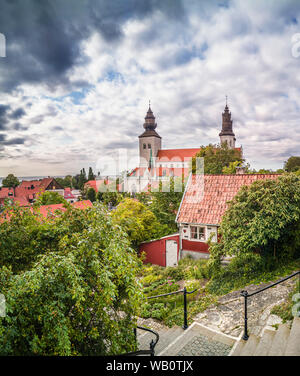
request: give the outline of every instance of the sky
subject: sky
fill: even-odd
[[[12,173],[18,176],[59,175],[76,174],[83,168],[91,167],[102,174],[109,172],[110,159],[118,155],[121,161],[129,160],[122,168],[135,168],[137,161],[138,137],[142,132],[149,99],[158,125],[156,130],[162,138],[163,148],[194,148],[211,143],[218,143],[226,94],[232,115],[237,147],[242,145],[245,158],[252,168],[279,169],[291,155],[300,155],[300,0],[234,0],[230,1],[162,0],[0,0],[0,54],[5,36],[5,57],[0,57],[0,177]]]

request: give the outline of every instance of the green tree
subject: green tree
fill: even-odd
[[[71,175],[68,175],[63,178],[56,178],[56,180],[62,187],[66,188],[69,187],[67,188],[72,188],[72,179],[73,179]]]
[[[156,217],[160,223],[166,225],[168,230],[164,235],[168,234],[179,231],[175,222],[176,217],[184,191],[184,181],[179,178],[170,178],[170,182],[164,183],[160,182],[159,190],[156,192],[151,192],[151,196],[152,200],[149,207]]]
[[[225,167],[229,167],[231,162],[238,162],[242,164],[245,161],[242,157],[241,151],[238,149],[229,149],[227,143],[222,143],[222,145],[214,145],[210,144],[206,147],[202,146],[199,152],[192,158],[191,165],[191,169],[193,173],[196,173],[196,169],[200,167],[196,165],[196,157],[204,158],[204,174],[222,174]]]
[[[96,201],[96,191],[92,188],[88,188],[86,195],[87,199],[91,201],[92,202]]]
[[[275,180],[263,180],[257,181],[249,186],[243,186],[239,192],[232,201],[222,220],[220,228],[221,242],[211,246],[211,253],[216,260],[222,255],[234,255],[241,258],[244,255],[256,253],[267,262],[283,262],[300,256],[300,178],[294,174],[286,174]]]
[[[16,177],[12,174],[8,174],[8,176],[7,177],[3,179],[2,184],[3,187],[7,187],[12,188],[17,187],[20,183],[17,177]]]
[[[241,161],[233,161],[235,162],[231,162],[230,161],[229,166],[227,166],[223,167],[222,172],[224,174],[235,174],[237,170],[237,167],[240,167],[242,163]]]
[[[46,205],[58,204],[62,203],[66,204],[67,202],[62,195],[61,195],[57,192],[46,191],[40,194],[39,194],[34,204],[35,206]]]
[[[137,200],[129,198],[125,198],[117,207],[112,213],[112,219],[114,223],[120,226],[127,233],[133,247],[137,249],[141,242],[149,240],[156,239],[160,237],[165,233],[166,227],[160,223],[152,212],[143,204]]]
[[[42,222],[37,214],[15,208],[10,208],[10,215],[13,222],[9,221],[0,224],[0,228],[12,226],[11,230],[6,232],[6,237],[21,237],[13,231],[18,221],[20,230],[27,242],[33,237],[32,246],[41,253],[36,253],[33,261],[26,269],[15,274],[9,268],[9,263],[5,263],[0,272],[1,293],[6,296],[7,316],[0,319],[0,355],[112,355],[134,350],[136,346],[132,328],[136,325],[134,317],[138,316],[143,300],[142,290],[137,278],[140,262],[130,245],[126,234],[117,226],[113,225],[111,217],[102,206],[97,205],[86,210],[81,210],[70,207],[64,212],[54,218],[48,218]],[[12,252],[16,255],[23,248],[19,247]],[[53,250],[50,243],[58,237]],[[41,230],[43,226],[47,226],[47,230]],[[25,212],[28,219],[22,218]]]
[[[84,187],[84,184],[88,181],[86,175],[84,167],[80,172],[79,178],[78,181],[78,185],[79,189],[83,191]]]
[[[288,172],[294,172],[300,169],[300,156],[291,156],[284,164],[284,170]]]
[[[91,167],[89,167],[88,177],[88,181],[93,180],[95,180],[95,176]]]

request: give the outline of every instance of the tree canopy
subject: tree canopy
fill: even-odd
[[[291,156],[284,164],[284,169],[288,172],[294,172],[300,170],[300,156]]]
[[[62,195],[61,195],[57,192],[45,191],[43,192],[37,196],[37,198],[34,204],[35,206],[44,205],[48,205],[64,203],[64,204],[67,203],[67,202]]]
[[[97,204],[92,208],[84,210],[76,209],[69,205],[66,210],[48,218],[39,217],[37,210],[33,212],[17,206],[10,206],[5,209],[10,219],[0,222],[0,255],[1,263],[0,276],[1,292],[5,295],[7,308],[6,317],[0,318],[0,355],[101,355],[118,354],[129,351],[134,351],[135,345],[133,329],[143,298],[136,275],[140,262],[130,244],[127,236],[120,227],[113,224],[111,217],[102,205]]]
[[[211,250],[212,254],[239,255],[252,253],[254,252],[265,258],[271,258],[279,261],[300,256],[300,177],[295,174],[286,174],[275,180],[260,180],[255,182],[249,186],[243,186],[239,192],[231,202],[224,216],[220,227],[221,243],[212,245]]]
[[[113,223],[118,225],[127,233],[133,247],[137,249],[141,242],[158,238],[165,234],[166,226],[162,225],[157,219],[150,209],[136,199],[125,198],[117,207],[112,213],[112,217]]]
[[[160,223],[166,225],[168,229],[167,233],[163,234],[165,235],[179,231],[175,222],[176,217],[184,191],[184,179],[178,178],[170,178],[170,182],[164,183],[160,182],[159,190],[155,192],[151,192],[151,201],[149,205],[150,210],[153,212]]]
[[[8,174],[8,176],[2,180],[2,186],[10,188],[17,187],[20,183],[17,177],[16,177],[12,174]]]
[[[239,162],[241,165],[244,161],[240,149],[229,149],[227,143],[223,143],[220,145],[214,145],[210,144],[207,146],[202,146],[199,152],[192,158],[191,167],[192,172],[195,173],[198,166],[196,166],[196,157],[204,158],[204,174],[222,174],[225,167],[228,168],[232,162]]]

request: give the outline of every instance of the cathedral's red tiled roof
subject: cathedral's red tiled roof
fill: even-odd
[[[172,176],[177,177],[182,177],[182,173],[185,177],[187,177],[189,173],[189,169],[188,167],[184,168],[177,168],[161,167],[151,168],[151,169],[143,167],[138,167],[140,168],[136,168],[130,173],[129,177],[144,177],[145,175],[145,171],[148,170],[149,172],[150,177],[168,177]]]
[[[219,225],[224,214],[227,208],[227,202],[233,199],[242,186],[251,184],[255,181],[265,179],[275,179],[281,175],[275,174],[244,174],[242,175],[191,175],[187,184],[185,192],[178,215],[177,220],[178,223],[187,223],[202,224]]]
[[[190,149],[168,149],[164,150],[164,149],[159,150],[157,154],[157,158],[156,162],[171,161],[184,161],[185,157],[187,159],[193,158],[192,157],[202,149],[199,148],[194,148]]]

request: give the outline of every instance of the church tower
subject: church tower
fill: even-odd
[[[145,122],[143,126],[145,130],[139,137],[139,149],[140,163],[140,167],[153,167],[154,164],[153,161],[156,157],[158,152],[161,148],[161,138],[155,130],[157,126],[154,116],[149,103],[149,108],[145,118]]]
[[[229,109],[227,103],[227,97],[226,100],[226,104],[225,109],[222,115],[222,129],[220,133],[219,132],[220,139],[220,143],[227,143],[228,147],[231,149],[235,148],[235,140],[236,142],[235,134],[233,133],[231,116],[231,112],[229,112]]]

